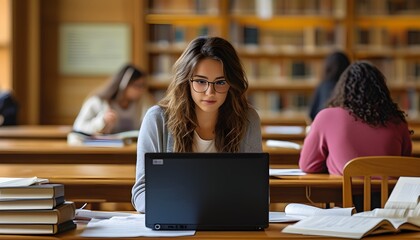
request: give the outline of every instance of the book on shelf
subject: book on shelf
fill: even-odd
[[[41,184],[39,185],[22,186],[14,187],[0,187],[0,200],[7,199],[38,199],[55,198],[64,196],[64,184]]]
[[[392,233],[396,233],[405,230],[420,231],[420,205],[419,201],[420,191],[420,177],[400,177],[383,209],[378,208],[371,211],[358,213],[351,216],[323,215],[317,214],[302,220],[293,225],[290,225],[283,229],[283,232],[290,233],[327,236],[342,237],[358,239],[371,234]]]
[[[64,196],[60,196],[60,197],[53,198],[37,199],[0,199],[0,211],[3,210],[33,210],[52,209],[65,202],[65,198]]]
[[[0,224],[58,224],[66,222],[74,219],[76,210],[75,204],[72,202],[66,202],[53,209],[45,210],[0,210]]]
[[[354,208],[335,208],[325,209],[309,205],[297,203],[289,203],[285,208],[284,212],[269,212],[269,222],[296,222],[311,216],[327,215],[346,216],[351,216],[354,212]]]
[[[70,220],[63,223],[57,224],[0,224],[0,234],[11,234],[34,235],[44,235],[55,234],[63,232],[70,230],[75,229],[77,225],[72,221],[74,220]]]

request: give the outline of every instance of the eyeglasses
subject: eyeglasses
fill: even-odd
[[[209,87],[210,84],[212,84],[215,91],[219,93],[224,93],[228,91],[230,87],[226,80],[219,80],[212,82],[210,82],[204,79],[191,79],[190,81],[192,84],[193,90],[198,93],[203,93],[207,91]]]

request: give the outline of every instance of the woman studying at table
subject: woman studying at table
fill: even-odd
[[[262,143],[260,121],[258,114],[249,104],[245,95],[248,85],[245,74],[236,51],[228,41],[217,37],[198,37],[191,42],[174,65],[174,77],[168,88],[166,96],[146,113],[140,130],[137,153],[136,180],[132,190],[132,202],[136,210],[140,212],[145,212],[145,192],[144,153],[149,152],[262,152]]]
[[[360,61],[354,63],[348,67],[342,75],[335,88],[327,108],[319,112],[311,126],[310,130],[304,141],[299,161],[299,165],[302,170],[309,173],[327,172],[336,175],[342,175],[345,164],[352,159],[357,157],[378,155],[411,156],[412,144],[409,129],[405,118],[405,114],[391,98],[389,90],[386,84],[384,75],[374,66],[367,62]]]
[[[149,107],[153,105],[152,97],[148,93],[146,83],[146,74],[130,63],[124,66],[111,78],[91,96],[85,101],[73,125],[73,130],[89,134],[110,134],[133,130],[138,130],[141,124],[142,118]]]

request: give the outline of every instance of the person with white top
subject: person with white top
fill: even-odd
[[[248,87],[248,82],[236,51],[228,41],[218,37],[198,37],[191,42],[174,65],[174,76],[168,88],[166,96],[155,106],[150,109],[146,114],[139,132],[137,154],[136,181],[132,190],[132,204],[138,212],[145,212],[145,191],[144,154],[148,152],[262,152],[262,143],[260,121],[258,114],[250,105],[245,94]]]

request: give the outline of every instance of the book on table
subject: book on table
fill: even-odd
[[[315,215],[304,219],[283,229],[283,232],[290,233],[313,235],[343,237],[359,239],[365,236],[373,234],[390,233],[395,233],[405,230],[420,231],[420,205],[419,201],[420,191],[420,177],[400,177],[391,194],[384,208],[378,208],[371,211],[358,213],[351,216],[323,215]]]
[[[64,196],[60,196],[60,197],[53,198],[31,199],[22,199],[18,198],[14,199],[0,199],[0,211],[3,210],[33,210],[52,209],[61,204],[65,202],[65,198]]]
[[[73,220],[75,217],[76,208],[74,202],[66,202],[53,209],[47,210],[0,210],[0,224],[59,224],[68,221]]]
[[[48,179],[40,178],[36,177],[20,178],[16,178],[0,177],[0,188],[5,187],[24,187],[36,184],[48,183]]]
[[[43,234],[41,235],[48,234],[55,234],[70,230],[75,229],[77,225],[72,221],[74,220],[70,220],[59,224],[0,224],[0,234],[24,234],[28,235]]]
[[[273,223],[274,222],[296,222],[311,216],[328,215],[333,215],[350,216],[354,213],[355,209],[354,207],[350,208],[332,208],[326,209],[313,206],[304,204],[296,203],[291,203],[286,206],[284,212],[269,212],[269,221]]]
[[[138,135],[138,130],[131,130],[133,131],[128,131],[112,134],[87,134],[82,132],[74,131],[68,134],[67,141],[69,145],[76,146],[81,146],[104,147],[122,147],[130,144],[137,139]]]
[[[40,185],[20,186],[0,187],[0,200],[21,199],[42,199],[62,197],[64,196],[64,184],[38,184]]]

